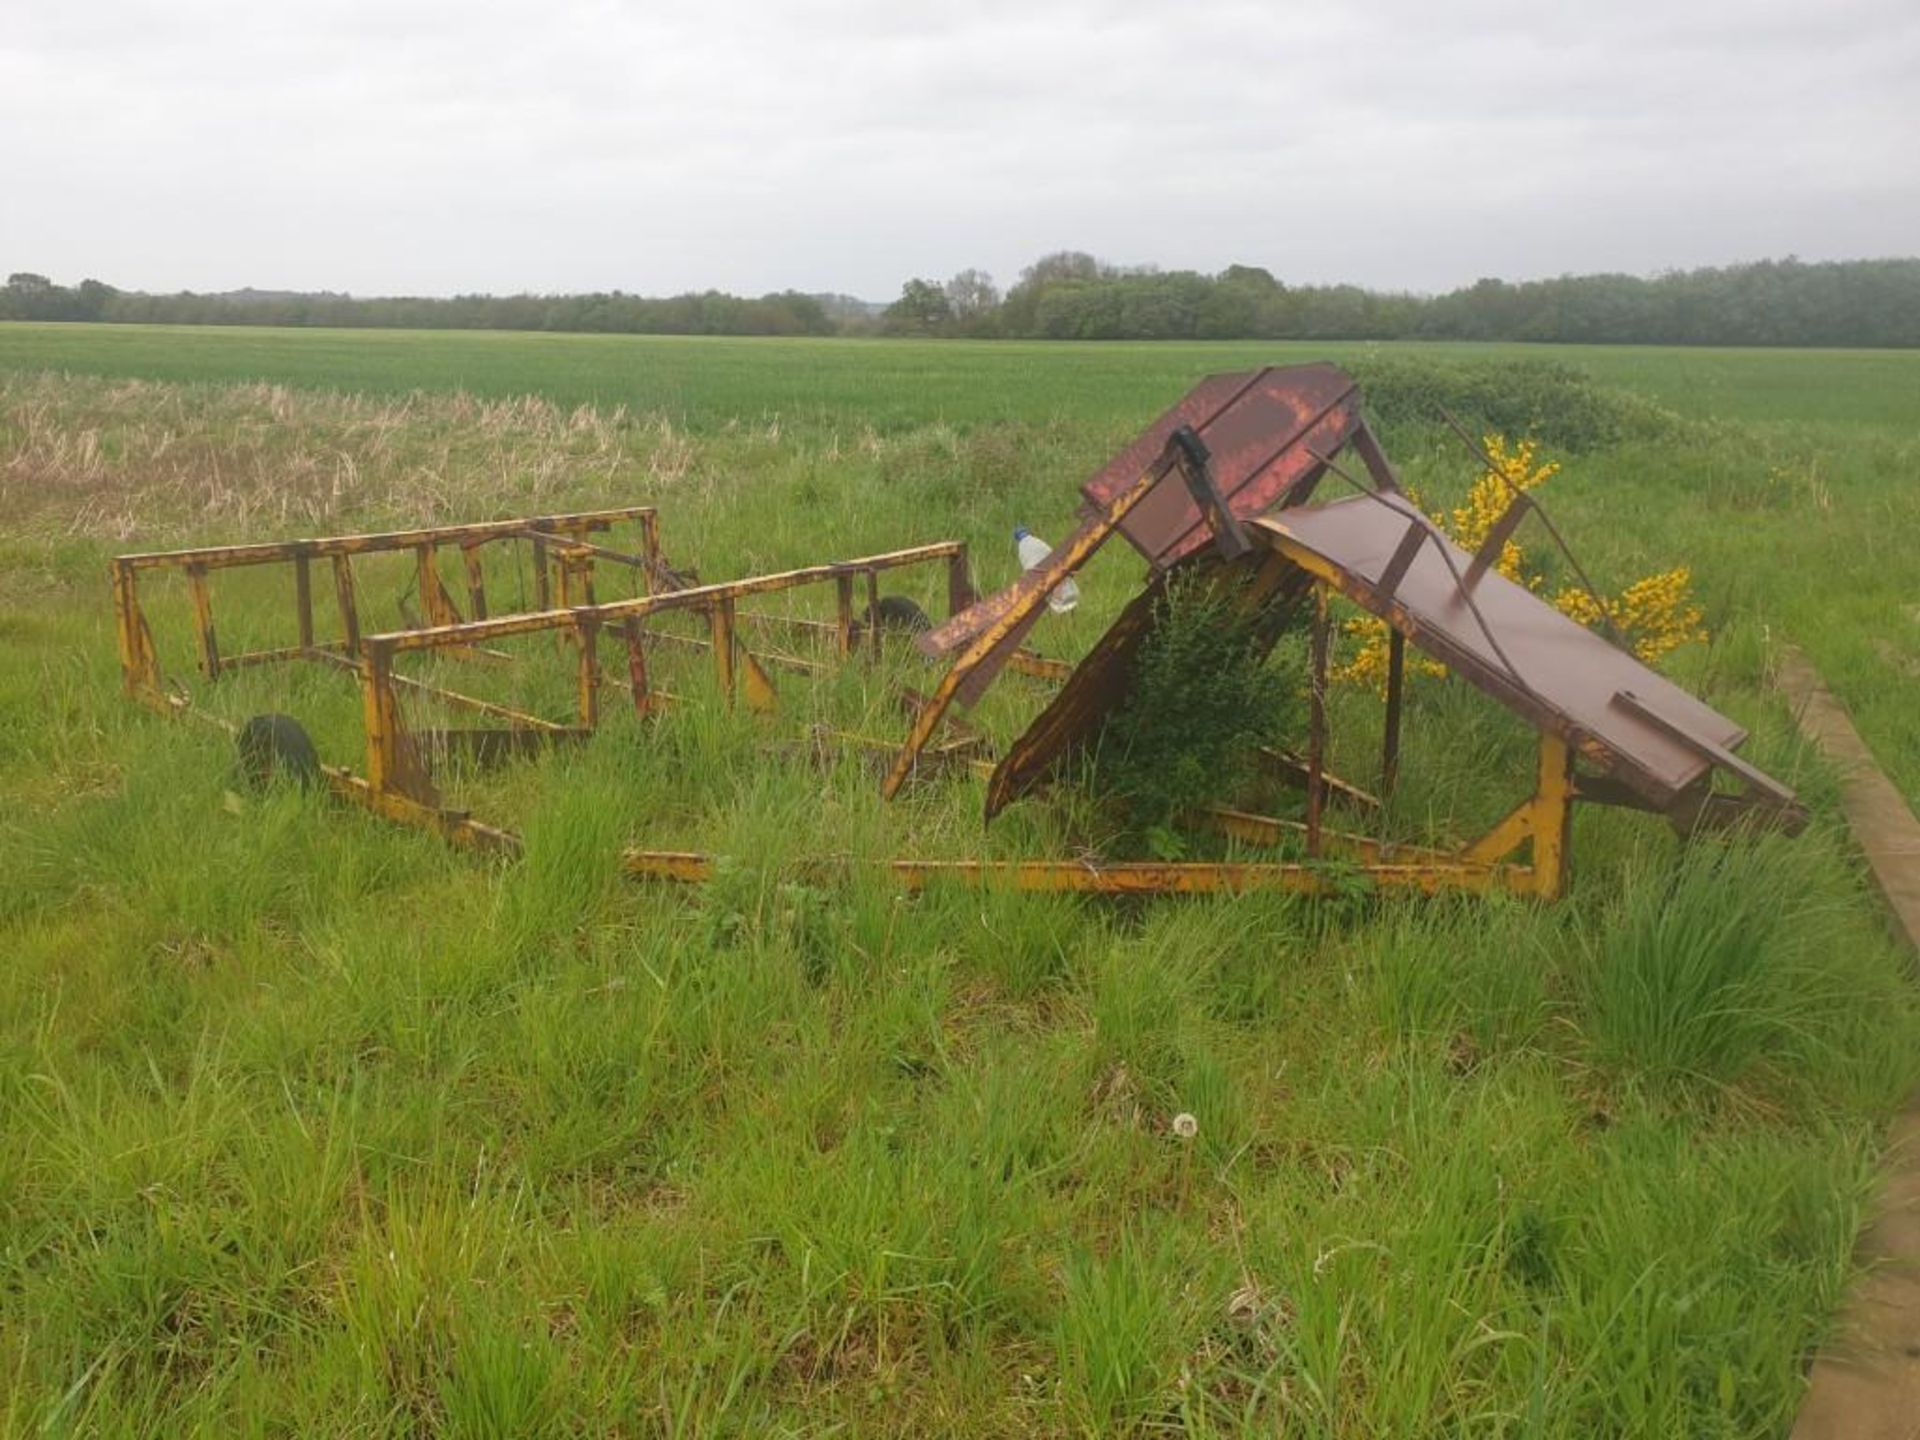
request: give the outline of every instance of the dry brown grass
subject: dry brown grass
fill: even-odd
[[[229,540],[394,524],[420,524],[658,494],[684,480],[695,463],[694,445],[670,421],[617,409],[566,408],[535,396],[490,401],[461,393],[378,398],[265,384],[199,385],[16,373],[0,375],[0,524],[17,533],[65,534],[144,544],[215,532]]]

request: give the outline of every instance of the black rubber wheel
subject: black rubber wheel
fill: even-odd
[[[289,715],[266,712],[251,718],[239,729],[236,740],[242,777],[249,786],[262,791],[277,781],[290,781],[303,787],[314,786],[321,778],[321,767],[315,747],[304,728]]]
[[[881,597],[864,612],[862,619],[853,626],[853,638],[857,641],[870,626],[876,626],[882,632],[913,634],[924,632],[932,628],[932,622],[920,605],[909,597],[898,595],[890,595]]]

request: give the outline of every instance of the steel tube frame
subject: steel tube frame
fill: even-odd
[[[648,528],[645,517],[657,515],[657,507],[648,505],[405,530],[225,546],[132,553],[117,557],[114,564],[137,568],[183,568],[192,563],[211,569],[293,560],[303,554],[311,558],[411,549],[423,545],[466,544],[509,538],[531,530],[565,536],[593,534],[625,521],[641,521],[644,536]]]
[[[633,521],[641,529],[647,584],[658,567],[659,531],[655,506],[633,507],[310,539],[125,554],[111,561],[112,590],[125,692],[158,708],[172,709],[140,597],[139,576],[146,571],[176,571],[185,576],[193,610],[200,671],[210,682],[236,667],[316,658],[318,651],[340,651],[357,658],[362,637],[352,562],[356,556],[413,551],[417,586],[426,617],[436,628],[459,623],[460,616],[438,570],[437,548],[446,544],[460,547],[470,605],[479,616],[486,610],[484,582],[477,551],[487,543],[536,537],[536,548],[544,550],[547,537],[582,550],[575,562],[590,593],[592,554],[604,551],[584,538]],[[211,571],[290,563],[294,573],[296,644],[221,656],[216,636],[209,576]],[[331,562],[342,640],[315,643],[312,565],[317,558]],[[536,590],[544,589],[544,564],[537,563]]]
[[[546,631],[567,631],[584,619],[605,622],[681,609],[703,609],[714,602],[789,590],[820,583],[939,560],[964,563],[966,542],[946,541],[842,561],[723,582],[716,582],[619,601],[549,609],[440,627],[430,626],[366,637],[365,645],[381,644],[391,653],[445,648]]]
[[[398,794],[420,806],[435,811],[440,803],[402,719],[395,690],[410,683],[453,703],[486,704],[396,674],[396,659],[405,654],[470,650],[481,642],[549,632],[574,643],[578,651],[578,729],[592,730],[599,722],[598,690],[603,679],[596,640],[603,629],[613,626],[628,642],[628,685],[640,712],[650,709],[658,693],[648,687],[644,657],[634,659],[642,620],[657,615],[690,611],[706,618],[718,684],[730,704],[739,695],[753,709],[772,709],[775,692],[763,666],[739,641],[740,600],[832,582],[838,596],[848,595],[855,580],[864,577],[870,595],[877,594],[879,575],[890,570],[941,562],[948,567],[950,604],[965,602],[966,544],[947,541],[815,566],[668,591],[631,599],[362,636],[356,667],[362,691],[366,791],[348,790],[351,799]],[[571,728],[491,705],[487,709],[519,724],[561,731]]]

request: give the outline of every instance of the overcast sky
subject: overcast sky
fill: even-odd
[[[660,0],[7,0],[0,7],[0,267],[148,289],[333,288],[364,294],[582,290],[799,289],[891,298],[905,278],[981,266],[1005,284],[1039,253],[1075,247],[1114,261],[1213,271],[1233,261],[1265,265],[1283,279],[1436,291],[1485,276],[1657,270],[1790,254],[1812,259],[1920,253],[1920,0],[1268,0],[935,0]]]

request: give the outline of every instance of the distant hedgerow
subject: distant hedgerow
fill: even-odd
[[[1347,362],[1344,367],[1358,383],[1369,411],[1384,426],[1428,425],[1440,420],[1443,411],[1456,417],[1471,433],[1498,432],[1529,435],[1568,452],[1588,451],[1631,440],[1662,438],[1685,423],[1677,415],[1645,397],[1599,383],[1581,369],[1554,361],[1526,359],[1444,362],[1378,356]]]

